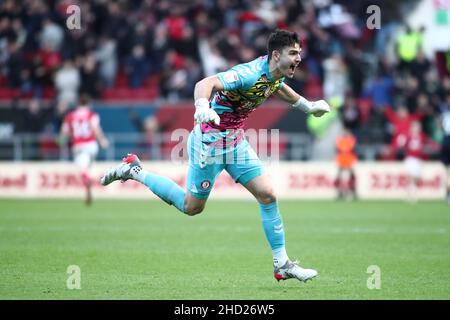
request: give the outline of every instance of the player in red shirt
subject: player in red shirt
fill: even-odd
[[[404,164],[409,176],[408,189],[408,198],[410,202],[414,203],[417,201],[416,196],[417,190],[422,174],[422,161],[428,158],[428,151],[438,150],[439,146],[422,131],[422,127],[420,121],[412,121],[409,132],[406,137],[405,148],[404,146],[405,153]]]
[[[109,143],[105,136],[101,127],[99,115],[91,110],[90,105],[90,98],[86,95],[81,95],[77,108],[66,115],[61,128],[61,136],[64,142],[68,138],[70,138],[71,148],[75,163],[79,166],[82,182],[86,189],[86,195],[85,202],[89,205],[92,201],[92,196],[91,189],[92,181],[90,173],[90,168],[98,153],[98,142],[102,148],[107,148]]]
[[[420,121],[423,115],[419,113],[409,113],[408,109],[404,106],[401,106],[396,113],[391,107],[387,107],[384,112],[385,115],[393,127],[392,140],[389,146],[387,151],[390,158],[394,158],[398,151],[404,150],[407,137],[409,133],[411,125],[414,121]]]

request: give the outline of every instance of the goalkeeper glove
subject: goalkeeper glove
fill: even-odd
[[[205,98],[200,98],[195,101],[195,106],[196,110],[194,115],[194,119],[196,123],[207,123],[212,121],[213,122],[217,125],[221,124],[220,123],[220,118],[218,114],[209,106],[209,101]]]
[[[302,97],[300,97],[300,99],[294,104],[292,106],[301,110],[305,112],[305,113],[312,114],[316,117],[320,117],[324,114],[330,112],[330,107],[326,101],[324,100],[313,101],[313,102],[309,101]]]

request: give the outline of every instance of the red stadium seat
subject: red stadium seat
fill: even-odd
[[[367,98],[359,98],[357,104],[360,114],[360,119],[362,123],[365,123],[368,119],[370,116],[370,114],[372,106],[372,100]]]
[[[55,89],[52,87],[45,87],[43,91],[43,98],[46,99],[54,99],[56,95]]]
[[[102,99],[109,101],[144,101],[153,100],[158,97],[159,92],[157,86],[152,86],[150,87],[133,89],[129,88],[124,88],[106,89],[102,91]]]
[[[305,95],[308,99],[312,100],[317,99],[322,99],[323,97],[323,91],[321,83],[319,78],[310,78],[307,83],[305,89]]]
[[[0,99],[9,100],[19,96],[20,92],[20,90],[18,89],[4,88],[0,88]]]
[[[116,76],[115,87],[118,88],[127,88],[129,85],[129,80],[124,68],[122,67],[120,67]]]

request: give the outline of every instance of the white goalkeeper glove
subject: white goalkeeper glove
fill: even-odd
[[[204,98],[200,98],[195,101],[195,106],[196,110],[194,116],[194,118],[195,122],[199,124],[204,123],[213,122],[217,125],[221,124],[220,123],[220,118],[218,114],[211,108],[210,107],[208,99]]]
[[[303,97],[300,97],[300,98],[296,103],[292,105],[295,108],[297,108],[305,112],[305,113],[312,114],[316,117],[320,117],[324,114],[330,112],[331,109],[327,102],[324,100],[313,101],[313,102],[307,100]]]

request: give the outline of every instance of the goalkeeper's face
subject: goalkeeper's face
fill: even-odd
[[[277,67],[282,75],[289,78],[293,78],[296,69],[299,65],[301,61],[301,57],[300,55],[301,49],[298,43],[295,43],[293,46],[285,47],[282,49],[277,62]]]

